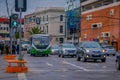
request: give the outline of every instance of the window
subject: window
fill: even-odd
[[[60,21],[63,21],[63,15],[60,15]]]
[[[60,25],[60,33],[63,33],[63,25]]]
[[[45,21],[48,21],[48,14],[47,16],[47,20]]]
[[[98,8],[98,7],[102,6],[102,2],[98,2],[94,4],[94,8]]]
[[[46,33],[48,33],[48,26],[46,26]]]
[[[92,15],[87,15],[86,20],[92,20]]]
[[[7,26],[6,30],[8,31],[9,29]]]
[[[103,0],[103,5],[108,5],[114,2],[112,1],[114,0],[105,0],[104,2]]]
[[[32,17],[29,17],[29,22],[32,22]]]
[[[59,38],[59,42],[62,43],[64,42],[64,39],[63,38]]]
[[[43,17],[43,23],[45,20],[43,15]]]
[[[33,17],[33,22],[35,22],[36,21],[36,17],[34,15]]]

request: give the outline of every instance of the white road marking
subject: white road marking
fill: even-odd
[[[25,73],[18,73],[18,80],[27,80],[26,75],[25,77]]]
[[[61,72],[62,71],[63,72],[70,71],[66,69],[56,69],[52,70],[48,69],[44,70],[32,69],[28,71],[35,72],[53,72],[51,71],[56,72]]]
[[[88,69],[81,67],[71,63],[64,61],[63,62],[63,63],[68,64],[75,67],[84,71],[90,71]]]
[[[48,62],[45,63],[49,66],[53,66],[53,64],[51,64]]]

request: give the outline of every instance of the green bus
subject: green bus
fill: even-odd
[[[35,34],[31,36],[30,39],[30,55],[33,56],[49,56],[49,55],[51,52],[51,40],[49,36],[50,35],[44,34]]]

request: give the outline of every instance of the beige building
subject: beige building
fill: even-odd
[[[49,34],[52,38],[52,42],[53,44],[57,44],[61,43],[65,41],[65,12],[64,8],[58,7],[51,7],[47,8],[44,8],[37,11],[31,14],[26,15],[25,18],[25,22],[24,27],[25,25],[24,30],[24,37],[28,39],[30,36],[27,31],[34,27],[37,27],[42,30],[45,34]]]

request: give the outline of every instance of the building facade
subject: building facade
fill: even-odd
[[[117,41],[117,40],[120,36],[120,0],[81,0],[81,12],[82,10],[81,17],[82,15],[81,20],[81,30],[80,35],[81,33],[81,39],[84,40],[95,40],[100,42],[101,43],[105,42],[109,43],[113,41]]]
[[[31,14],[26,15],[25,18],[25,26],[24,30],[25,38],[27,38],[27,39],[31,36],[27,31],[31,30],[33,27],[37,27],[42,30],[45,34],[49,34],[52,38],[52,44],[56,44],[63,43],[65,40],[65,20],[64,15],[65,17],[65,12],[64,8],[58,7],[48,7],[50,8],[45,8],[41,9],[38,11]]]
[[[9,40],[10,35],[9,32],[10,34],[9,24],[9,20],[7,18],[1,17],[0,20],[0,41]]]
[[[6,40],[8,41],[10,40],[10,26],[9,26],[9,19],[7,17],[2,17],[0,18],[0,41],[5,41]],[[13,39],[15,40],[15,32],[18,32],[19,30],[18,30],[18,27],[14,29],[12,29],[12,32],[11,35]],[[24,35],[23,35],[23,27],[22,27],[22,31],[21,30],[22,38]],[[24,19],[22,19],[22,24],[24,24]],[[18,20],[18,22],[20,21]],[[22,25],[23,26],[23,25]]]
[[[79,36],[80,22],[80,0],[66,0],[66,6],[65,10],[66,16],[66,32],[67,42],[71,42],[76,43],[79,41]]]

